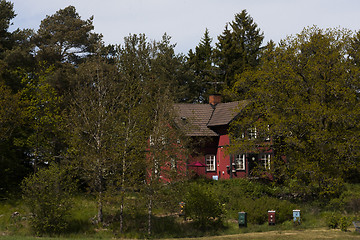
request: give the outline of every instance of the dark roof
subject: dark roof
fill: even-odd
[[[177,114],[177,117],[175,121],[177,125],[185,131],[186,135],[191,136],[219,136],[216,132],[209,128],[218,126],[227,125],[235,118],[246,105],[249,101],[236,101],[238,102],[219,103],[215,106],[211,106],[210,104],[175,104],[175,110]]]
[[[238,101],[234,102],[222,103],[217,104],[212,116],[207,125],[209,127],[211,127],[223,125],[228,125],[240,112],[246,105],[249,101]]]
[[[193,136],[217,136],[219,135],[207,127],[207,123],[208,123],[210,119],[214,109],[208,104],[175,104],[175,110],[178,115],[175,121],[178,126],[185,131],[186,135]]]

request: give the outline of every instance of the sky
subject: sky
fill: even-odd
[[[342,27],[354,31],[360,30],[360,0],[355,0],[6,0],[13,3],[16,15],[10,30],[29,28],[37,30],[42,20],[47,16],[51,16],[57,11],[70,5],[74,6],[83,20],[87,19],[94,15],[94,32],[103,34],[103,39],[106,44],[123,44],[124,38],[130,34],[144,33],[148,39],[160,41],[164,33],[171,36],[171,43],[176,44],[175,52],[187,54],[190,49],[195,49],[203,36],[206,28],[209,30],[210,35],[213,39],[213,44],[217,43],[217,37],[223,32],[226,24],[234,20],[235,15],[245,9],[264,34],[264,44],[271,39],[276,43],[290,35],[295,35],[301,32],[304,28],[315,25],[322,29]]]

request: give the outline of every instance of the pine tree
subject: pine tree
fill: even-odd
[[[214,51],[211,45],[212,41],[212,38],[210,38],[208,29],[206,29],[204,35],[201,40],[199,44],[195,49],[195,53],[191,50],[189,51],[187,64],[190,70],[194,76],[194,80],[190,83],[192,94],[194,95],[193,102],[198,102],[202,103],[207,101],[209,94],[216,93],[216,82],[217,78],[216,73],[217,72],[214,66],[214,57],[213,55]]]
[[[222,73],[221,80],[225,82],[225,87],[231,88],[234,84],[236,75],[243,73],[244,71],[253,69],[258,66],[261,52],[261,47],[264,37],[257,25],[245,9],[242,12],[235,15],[235,20],[226,25],[225,29],[221,35],[217,37],[219,42],[216,45],[216,63],[219,69]]]

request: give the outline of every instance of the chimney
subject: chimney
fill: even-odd
[[[209,95],[209,104],[213,106],[215,106],[219,103],[221,103],[222,99],[221,95],[219,94],[213,94]]]

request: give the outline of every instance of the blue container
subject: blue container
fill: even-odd
[[[293,210],[293,222],[296,224],[300,224],[301,221],[300,216],[300,210]]]

